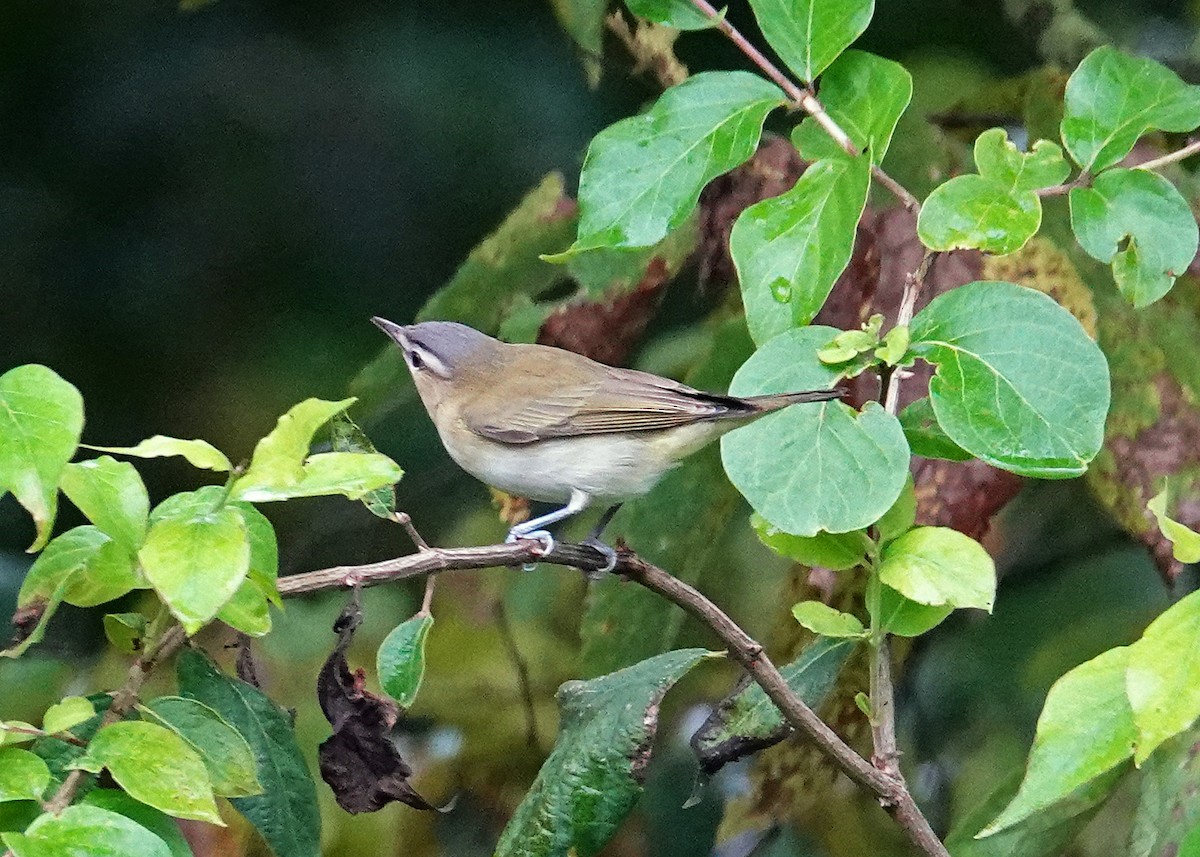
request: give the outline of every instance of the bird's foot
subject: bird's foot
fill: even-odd
[[[615,549],[601,541],[598,537],[591,536],[581,542],[582,545],[592,548],[605,557],[607,561],[604,567],[597,569],[584,571],[585,576],[590,580],[598,580],[615,569],[618,557]]]
[[[526,531],[518,526],[512,528],[506,538],[506,543],[514,543],[520,540],[532,540],[538,542],[539,546],[538,554],[543,556],[552,552],[555,546],[555,541],[551,533],[546,530],[536,530]],[[522,569],[526,571],[533,571],[535,563],[526,563]]]

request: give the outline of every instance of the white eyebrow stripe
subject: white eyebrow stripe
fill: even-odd
[[[447,379],[451,376],[447,365],[435,355],[427,349],[419,345],[408,340],[406,344],[406,351],[410,351],[419,355],[423,364],[432,372],[442,378]]]

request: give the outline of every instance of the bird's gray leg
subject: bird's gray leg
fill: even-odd
[[[572,489],[568,503],[562,508],[511,527],[505,543],[510,543],[523,538],[535,539],[543,543],[543,553],[550,553],[554,547],[554,538],[544,527],[572,516],[585,509],[590,501],[590,495],[577,489]]]
[[[593,548],[603,555],[607,561],[606,566],[587,575],[591,579],[597,579],[615,568],[617,561],[617,553],[612,547],[604,543],[601,539],[603,532],[621,506],[621,503],[616,503],[605,511],[594,528],[582,544]]]

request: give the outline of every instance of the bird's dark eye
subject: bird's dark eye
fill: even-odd
[[[411,367],[415,370],[419,370],[423,368],[424,362],[419,353],[415,349],[410,351],[408,356]]]

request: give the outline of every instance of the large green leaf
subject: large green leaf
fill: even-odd
[[[382,689],[403,707],[408,709],[413,704],[423,678],[425,667],[425,647],[428,634],[432,627],[434,620],[432,616],[418,614],[400,624],[389,633],[380,646],[377,655],[377,673]]]
[[[937,367],[930,384],[930,399],[939,425],[956,445],[990,464],[1022,475],[1046,478],[1064,478],[1079,475],[1100,449],[1110,396],[1108,366],[1104,356],[1073,315],[1041,292],[1004,282],[973,282],[937,297],[913,320],[911,350]]]
[[[172,857],[170,849],[159,836],[125,816],[97,806],[76,805],[65,808],[59,815],[42,814],[22,833],[8,832],[1,835],[4,843],[16,857],[145,857]]]
[[[580,220],[577,240],[567,251],[552,258],[563,262],[574,254],[599,247],[644,247],[656,244],[691,214],[706,183],[741,164],[754,153],[766,115],[785,100],[781,90],[761,78],[747,72],[706,72],[668,89],[646,113],[618,122],[599,133],[590,144],[581,175],[579,192]]]
[[[992,559],[978,542],[959,532],[945,527],[919,527],[906,533],[884,547],[879,572],[880,581],[913,601],[935,607],[992,609],[996,586],[995,568]]]
[[[627,7],[636,15],[647,20],[682,30],[693,30],[706,29],[714,26],[713,21],[696,7],[690,0],[625,0]]]
[[[495,852],[497,856],[546,857],[571,853],[586,857],[599,853],[636,802],[656,730],[659,704],[668,689],[707,653],[702,648],[668,652],[619,671],[588,681],[568,681],[557,692],[562,716],[556,745],[502,834]]]
[[[43,730],[48,733],[54,734],[70,730],[94,717],[96,713],[93,703],[85,697],[69,696],[48,708],[43,716]]]
[[[1083,169],[1096,173],[1118,162],[1129,153],[1140,136],[1152,129],[1185,133],[1200,125],[1200,87],[1187,85],[1173,72],[1153,60],[1133,57],[1107,45],[1093,51],[1081,62],[1068,81],[1065,94],[1065,111],[1061,126],[1062,139],[1069,153]]]
[[[174,817],[192,819],[223,825],[213,797],[213,787],[203,761],[190,744],[173,731],[154,723],[137,721],[110,723],[100,729],[89,743],[85,754],[73,765],[95,773],[106,767],[114,780],[133,797]]]
[[[751,517],[751,525],[762,542],[774,552],[803,565],[821,567],[836,571],[847,570],[865,562],[866,552],[872,543],[863,530],[856,530],[845,533],[820,533],[813,537],[796,536],[777,528],[759,514],[755,513]]]
[[[913,454],[924,457],[956,461],[969,461],[972,456],[952,441],[938,423],[929,398],[925,397],[917,400],[904,408],[898,417]]]
[[[811,82],[841,54],[867,27],[874,12],[874,0],[751,0],[751,5],[763,34],[771,46],[792,70],[805,82]]]
[[[226,506],[210,512],[184,517],[166,517],[154,523],[138,556],[146,577],[189,634],[193,634],[214,617],[246,579],[250,564],[250,545],[246,525],[237,509]]]
[[[10,491],[33,518],[37,533],[31,552],[41,549],[49,539],[53,526],[57,504],[58,483],[61,472],[76,450],[83,426],[83,401],[77,389],[45,366],[30,364],[12,369],[0,376],[0,497]]]
[[[860,529],[877,521],[895,503],[908,477],[909,451],[899,421],[872,402],[859,414],[837,401],[792,406],[725,435],[721,443],[722,458],[729,478],[762,517],[775,526],[794,535],[813,536],[822,530],[838,534]],[[827,327],[812,326],[783,333],[763,346],[737,371],[730,392],[740,396],[832,387],[839,377],[838,370],[820,363],[816,355],[838,331]]]
[[[881,585],[878,612],[878,625],[884,632],[905,637],[915,637],[927,632],[938,625],[948,617],[954,608],[950,606],[931,606],[911,600],[887,585]]]
[[[858,222],[866,202],[870,179],[870,163],[864,155],[857,158],[843,157],[820,161],[808,167],[792,189],[779,196],[762,200],[743,211],[732,228],[729,250],[737,268],[748,323],[752,336],[760,345],[787,330],[808,324],[822,307],[835,282],[850,260]]]
[[[1004,129],[994,128],[983,132],[975,142],[974,153],[978,174],[958,176],[937,187],[922,206],[918,220],[918,234],[923,244],[932,250],[975,249],[999,255],[1015,252],[1037,233],[1041,223],[1042,207],[1036,189],[1060,184],[1069,175],[1070,169],[1058,145],[1044,140],[1037,141],[1028,153],[1021,152],[1008,139]]]
[[[107,455],[99,458],[66,465],[61,476],[61,488],[70,500],[101,530],[132,553],[139,549],[146,535],[149,500],[146,488],[135,468],[127,462],[119,462]]]
[[[193,852],[175,820],[163,813],[147,805],[136,800],[126,793],[116,789],[93,788],[83,796],[82,802],[87,805],[97,807],[123,816],[148,830],[163,840],[173,857],[193,857]]]
[[[320,824],[315,787],[295,738],[288,715],[258,689],[221,673],[205,655],[194,650],[186,650],[179,657],[177,668],[180,693],[212,708],[248,742],[256,757],[258,778],[264,794],[232,799],[232,803],[260,832],[278,857],[318,857],[320,850]]]
[[[197,752],[208,772],[214,793],[222,796],[237,797],[259,794],[263,791],[256,777],[256,759],[247,741],[213,709],[195,700],[176,696],[156,698],[141,708],[143,715],[159,723],[177,734]]]
[[[1193,592],[1166,610],[1149,625],[1141,638],[1130,647],[1126,681],[1126,688],[1136,728],[1135,763],[1141,765],[1160,744],[1187,728],[1200,717],[1200,592]]]
[[[1177,276],[1185,272],[1195,255],[1200,238],[1195,217],[1183,195],[1167,179],[1146,170],[1113,168],[1096,177],[1091,187],[1073,189],[1069,195],[1072,227],[1081,247],[1099,261],[1112,264],[1114,278],[1122,294],[1136,307],[1143,307],[1159,299],[1170,290]]]
[[[195,467],[222,472],[232,471],[232,465],[224,454],[208,442],[196,439],[186,440],[159,435],[155,435],[132,447],[104,447],[87,445],[88,449],[146,458],[181,456]]]
[[[1131,757],[1136,733],[1133,716],[1125,690],[1129,648],[1118,646],[1064,674],[1051,688],[1040,716],[1024,779],[1014,799],[980,835],[997,833],[1053,806],[1088,784],[1102,777]]]
[[[780,711],[757,683],[750,682],[725,699],[694,735],[690,742],[704,773],[711,774],[725,764],[766,746],[776,743],[792,731]],[[819,709],[833,688],[843,665],[858,643],[853,640],[819,639],[805,649],[797,659],[779,669],[787,684],[810,708]]]
[[[860,150],[865,151],[873,164],[881,163],[886,154],[897,123],[911,100],[913,88],[911,75],[902,65],[863,51],[849,49],[835,61],[821,78],[820,99],[828,114],[845,131]],[[822,159],[846,157],[845,152],[812,117],[803,120],[792,134],[793,142],[806,160],[814,161]]]
[[[42,759],[28,750],[12,747],[0,748],[0,802],[19,800],[40,800],[51,781],[51,775],[48,767]]]

